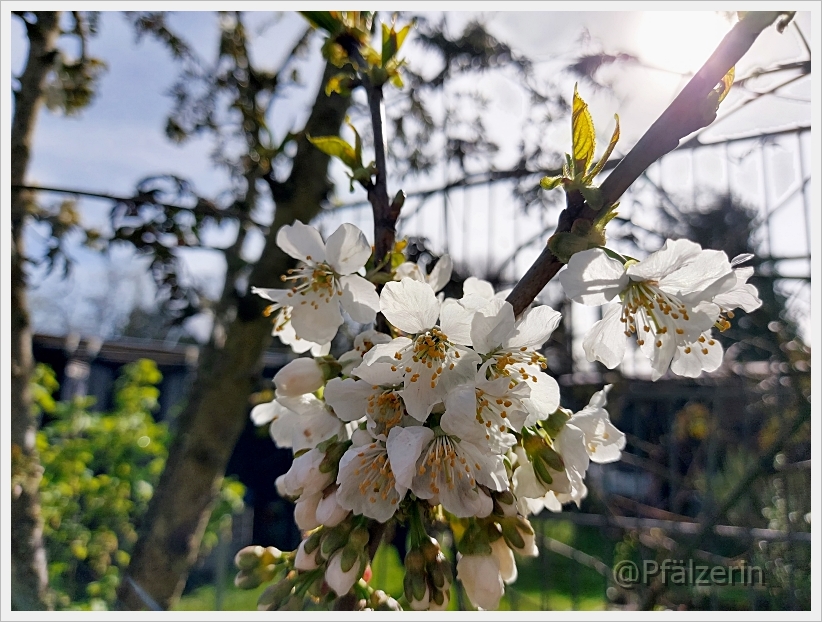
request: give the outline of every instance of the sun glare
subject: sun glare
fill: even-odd
[[[724,17],[716,12],[704,11],[650,11],[642,13],[637,31],[638,51],[643,61],[655,67],[683,73],[695,73],[707,59],[731,27],[731,23]]]

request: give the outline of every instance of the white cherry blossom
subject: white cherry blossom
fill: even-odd
[[[385,444],[379,440],[366,445],[353,446],[347,450],[340,460],[338,478],[337,502],[344,508],[384,523],[394,515],[400,502],[408,489],[396,480]]]
[[[277,243],[284,252],[302,263],[296,268],[289,270],[284,280],[293,284],[290,290],[279,290],[252,288],[252,291],[274,302],[269,313],[287,305],[291,307],[291,325],[299,338],[322,344],[330,342],[343,322],[340,306],[357,322],[372,323],[379,308],[379,299],[374,285],[355,273],[363,267],[371,254],[371,248],[362,232],[355,226],[345,222],[324,243],[319,233],[314,227],[296,221],[293,225],[284,226],[277,232]]]
[[[616,428],[610,420],[609,414],[605,407],[607,400],[607,394],[613,385],[606,385],[601,391],[597,391],[591,398],[587,406],[572,415],[566,424],[577,428],[583,433],[585,448],[592,462],[603,464],[618,461],[626,444],[625,434]]]
[[[546,367],[544,359],[537,351],[550,336],[559,324],[562,315],[549,307],[543,305],[527,309],[517,321],[510,303],[501,299],[492,299],[489,303],[476,311],[472,318],[471,336],[474,347],[486,360],[482,367],[489,379],[508,378],[512,384],[526,383],[530,390],[528,395],[522,401],[529,415],[523,425],[532,425],[554,412],[559,405],[559,387],[555,380],[543,371]]]
[[[399,337],[386,344],[375,345],[364,357],[362,364],[351,372],[361,377],[368,372],[363,369],[379,363],[389,363],[393,371],[401,371],[403,384],[402,397],[408,414],[421,422],[425,421],[435,404],[441,401],[449,389],[472,379],[480,362],[480,357],[466,346],[470,346],[470,325],[471,313],[453,299],[446,299],[441,306],[429,284],[406,278],[399,282],[388,282],[380,294],[380,307],[387,320],[398,329],[415,337]]]
[[[490,381],[485,376],[485,372],[482,368],[478,373],[475,383],[458,386],[447,394],[444,400],[445,410],[440,422],[442,429],[446,432],[481,447],[485,447],[497,454],[504,453],[518,441],[513,433],[521,430],[528,416],[528,411],[525,402],[531,393],[527,382],[516,383],[512,388],[510,379],[504,376]]]
[[[258,426],[270,422],[270,436],[279,448],[290,448],[295,452],[311,448],[335,435],[342,439],[347,437],[343,423],[328,410],[323,402],[310,393],[294,397],[279,397],[271,402],[257,405],[252,409],[251,416],[253,422]]]
[[[480,489],[480,485],[496,491],[507,490],[508,480],[501,455],[486,452],[469,442],[444,434],[438,434],[429,428],[421,426],[392,429],[388,440],[387,447],[398,485],[412,490],[417,497],[428,500],[434,505],[441,503],[446,510],[459,517],[486,516],[493,510],[493,503],[490,497]]]
[[[694,342],[718,320],[721,308],[713,299],[734,289],[737,279],[724,252],[703,249],[696,243],[686,240],[667,240],[664,246],[641,262],[629,261],[624,265],[601,249],[592,249],[573,254],[566,269],[557,276],[570,299],[588,305],[602,305],[619,296],[622,304],[610,306],[605,312],[603,319],[596,323],[584,340],[583,346],[589,361],[599,360],[609,368],[615,368],[623,359],[628,337],[635,335],[639,348],[651,359],[653,380],[660,378],[669,367],[679,346],[685,347]]]

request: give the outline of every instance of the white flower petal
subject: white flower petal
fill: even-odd
[[[284,289],[264,288],[252,287],[251,292],[275,303],[285,303],[290,289]]]
[[[326,258],[325,247],[320,234],[316,229],[297,220],[291,225],[282,226],[277,234],[276,243],[285,253],[294,258],[308,263],[315,264],[324,262]]]
[[[704,250],[687,262],[659,280],[659,286],[661,290],[686,298],[690,294],[705,292],[710,287],[723,279],[727,289],[733,286],[736,282],[729,260],[724,252],[713,250]]]
[[[429,284],[435,292],[439,292],[450,280],[453,268],[453,262],[449,254],[443,254],[440,258],[426,279]]]
[[[504,344],[515,330],[515,318],[511,304],[501,299],[493,299],[474,314],[471,324],[471,337],[474,349],[483,354],[488,353]]]
[[[595,323],[584,339],[583,346],[588,361],[601,361],[607,368],[612,369],[621,363],[624,357],[626,345],[626,338],[621,320],[622,305],[614,304],[609,307],[602,319]]]
[[[388,321],[397,328],[407,333],[416,334],[432,328],[436,323],[439,312],[439,305],[434,292],[428,284],[416,281],[405,277],[402,281],[386,283],[380,295],[380,309]]]
[[[338,279],[343,288],[343,293],[341,299],[341,303],[344,309],[354,321],[361,323],[370,323],[374,321],[380,306],[380,302],[375,285],[359,275],[351,274]]]
[[[634,281],[649,280],[658,281],[671,274],[696,257],[703,251],[700,245],[687,239],[673,240],[668,239],[661,249],[653,253],[641,262],[629,266],[627,272]]]
[[[395,354],[407,348],[412,344],[412,340],[406,337],[397,337],[389,342],[374,345],[363,357],[363,364],[367,366],[377,362],[391,362],[396,361]],[[353,373],[358,373],[356,368]]]
[[[545,373],[538,371],[532,371],[532,376],[525,380],[530,389],[530,396],[522,401],[528,410],[529,415],[525,422],[526,426],[534,425],[537,421],[542,420],[547,418],[558,408],[560,400],[560,393],[558,384],[555,379]]]
[[[602,249],[591,249],[575,253],[571,258],[565,270],[561,271],[557,276],[568,298],[580,303],[593,306],[605,304],[619,294],[629,284],[629,279],[621,262],[610,257]]]
[[[291,323],[298,337],[317,343],[326,343],[332,341],[339,327],[343,322],[343,318],[340,312],[338,299],[334,296],[329,302],[319,293],[312,292],[300,297],[300,304],[293,310]]]
[[[417,472],[416,464],[423,449],[434,439],[434,434],[431,429],[421,426],[413,426],[404,428],[394,427],[389,432],[387,443],[388,456],[393,470],[397,485],[403,489],[402,494],[411,487],[413,479]]]
[[[462,345],[471,345],[471,324],[474,312],[467,309],[454,299],[448,298],[443,301],[440,311],[440,325],[443,331],[447,336],[449,341]]]
[[[332,407],[337,417],[346,422],[355,421],[365,416],[368,400],[373,391],[372,386],[369,382],[358,381],[350,378],[343,380],[335,377],[327,383],[324,393],[325,402]]]
[[[349,275],[363,267],[371,255],[371,247],[360,229],[352,224],[344,223],[327,239],[325,249],[327,261],[338,275]]]
[[[409,278],[421,282],[426,282],[426,278],[418,264],[408,261],[410,262],[404,262],[397,267],[395,271],[395,280],[400,281],[404,278]]]
[[[526,310],[517,324],[515,332],[505,344],[507,348],[517,348],[521,347],[540,348],[561,322],[561,314],[548,306],[541,305]]]
[[[494,297],[495,293],[493,287],[490,282],[471,276],[467,278],[463,283],[463,296],[475,295],[490,300]]]
[[[723,348],[719,342],[711,340],[711,333],[705,333],[706,340],[704,344],[697,342],[684,346],[678,347],[671,363],[671,371],[678,375],[691,378],[699,377],[703,371],[710,372],[714,371],[721,366],[723,357]],[[709,341],[713,341],[713,345],[707,345]]]

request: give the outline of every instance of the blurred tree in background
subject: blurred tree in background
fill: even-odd
[[[128,566],[140,526],[168,455],[169,434],[166,424],[155,422],[151,414],[158,406],[160,374],[154,362],[144,359],[124,367],[116,383],[115,409],[107,413],[92,412],[93,398],[83,397],[57,403],[52,396],[58,388],[53,372],[44,365],[37,365],[32,390],[37,407],[46,421],[37,436],[37,445],[44,471],[40,489],[50,584],[56,596],[56,608],[103,610],[112,608],[124,570]],[[200,555],[205,555],[216,542],[219,525],[224,517],[243,510],[244,485],[227,477],[222,483],[218,502],[211,513]]]

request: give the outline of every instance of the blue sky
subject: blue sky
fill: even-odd
[[[138,180],[154,173],[173,173],[192,180],[199,192],[212,196],[227,187],[228,176],[210,163],[211,142],[199,138],[177,146],[166,139],[163,130],[171,102],[168,92],[179,70],[165,49],[149,38],[138,43],[121,13],[103,12],[98,36],[93,39],[89,50],[108,64],[94,103],[78,117],[65,118],[44,110],[38,119],[28,182],[116,194],[130,194]],[[685,73],[696,70],[732,24],[723,17],[709,11],[697,17],[685,14],[580,11],[576,12],[484,12],[492,33],[538,61],[537,71],[555,76],[565,90],[573,91],[573,77],[556,73],[579,50],[633,53],[658,70],[641,67],[607,68],[601,75],[613,83],[613,91],[585,92],[603,142],[613,129],[612,114],[619,111],[623,137],[619,148],[624,152],[632,145],[687,81]],[[52,279],[32,293],[36,329],[54,333],[84,322],[83,301],[100,306],[112,281],[122,288],[108,298],[124,305],[150,301],[150,288],[123,287],[122,283],[138,281],[139,267],[128,250],[120,248],[105,262],[89,251],[77,250],[78,269],[68,283]],[[811,122],[810,79],[803,79],[781,93],[782,97],[765,98],[710,128],[705,135],[712,138]],[[497,161],[499,167],[510,166],[518,155],[510,137],[518,134],[525,99],[507,80],[488,76],[476,85],[491,96],[492,136],[503,146]],[[303,24],[298,16],[256,13],[249,17],[250,31],[256,35],[252,51],[257,61],[274,68]],[[736,69],[739,77],[753,69],[800,58],[804,53],[799,38],[790,30],[781,36],[772,28],[764,33]],[[281,132],[298,127],[316,90],[319,56],[316,44],[304,65],[305,88],[272,110],[271,124]],[[215,56],[218,31],[215,13],[188,12],[172,14],[170,20],[207,60]],[[224,267],[218,254],[192,251],[188,256],[188,275],[219,288]],[[20,72],[26,51],[24,32],[17,18],[10,19],[11,73]],[[83,216],[90,223],[105,223],[107,204],[82,200]],[[218,246],[230,244],[235,232],[228,227],[211,233],[210,242]],[[335,168],[334,175],[340,182],[339,199],[346,203],[363,195],[349,195],[343,171]],[[74,300],[72,312],[56,312],[47,305],[55,296]],[[568,149],[569,129],[560,123],[551,137],[562,150]],[[449,13],[449,23],[455,29],[475,14]],[[801,13],[796,22],[810,39],[810,13]],[[737,89],[722,106],[730,111],[746,93]],[[250,259],[261,249],[263,239],[259,235],[246,249]],[[415,182],[420,188],[441,184],[442,176]],[[36,230],[27,239],[32,249],[39,243]],[[412,64],[418,59],[410,42],[407,53]],[[769,86],[764,79],[756,88]]]

